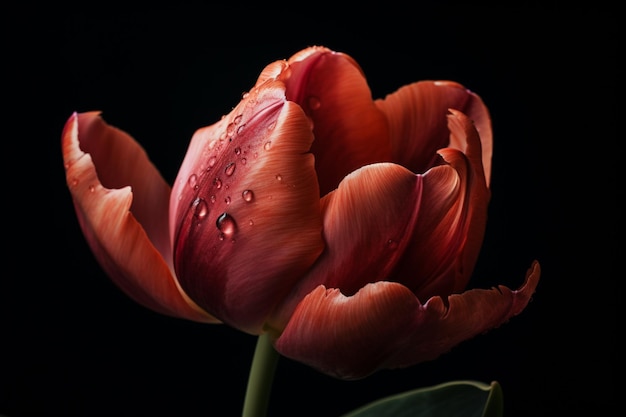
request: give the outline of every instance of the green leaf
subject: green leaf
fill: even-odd
[[[502,390],[498,382],[494,381],[490,385],[481,382],[471,381],[453,381],[438,385],[414,390],[380,399],[350,412],[341,417],[492,417],[503,417],[503,401]]]

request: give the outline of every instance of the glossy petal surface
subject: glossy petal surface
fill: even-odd
[[[384,115],[373,102],[370,90],[360,67],[350,56],[321,47],[312,47],[300,52],[289,60],[291,76],[286,82],[288,99],[297,102],[313,122],[315,138],[311,150],[315,155],[317,172],[322,196],[334,189],[345,176],[361,167],[371,163],[391,161],[391,152],[387,120]]]
[[[140,146],[127,134],[106,124],[96,112],[73,114],[66,123],[62,137],[62,148],[68,186],[72,195],[79,222],[86,238],[96,258],[114,282],[132,298],[139,303],[161,313],[203,322],[218,322],[199,308],[180,290],[166,259],[172,259],[167,232],[167,205],[169,198],[169,188]]]
[[[346,296],[336,289],[327,289],[320,285],[306,297],[298,307],[283,333],[274,344],[281,354],[309,365],[325,373],[344,379],[361,379],[380,369],[402,367],[434,359],[461,342],[502,324],[524,309],[535,290],[539,277],[539,265],[534,263],[520,289],[513,291],[503,286],[489,290],[476,289],[447,297],[447,301],[440,297],[435,297],[422,304],[409,289],[398,283],[382,282],[367,285],[354,295]]]
[[[437,169],[430,170],[424,177],[433,176],[431,186],[425,188],[422,210],[424,214],[410,236],[410,242],[407,248],[407,254],[396,271],[400,281],[412,289],[420,299],[462,291],[468,283],[481,247],[485,229],[488,204],[490,197],[490,193],[485,181],[482,164],[480,139],[472,121],[461,112],[451,109],[447,117],[450,142],[459,144],[464,150],[464,154],[456,148],[445,148],[438,151],[443,160],[457,172],[458,182],[454,191],[448,192],[442,182],[435,179],[444,173]]]
[[[417,173],[424,172],[435,164],[437,151],[442,148],[452,147],[465,152],[465,144],[450,138],[446,119],[447,109],[454,109],[467,115],[473,122],[480,136],[482,152],[482,160],[487,186],[490,182],[492,150],[492,140],[491,119],[487,108],[480,97],[456,82],[448,81],[420,81],[403,87],[382,99],[376,100],[376,105],[383,111],[389,124],[392,158],[393,162],[398,163]]]
[[[310,122],[300,107],[285,99],[281,65],[273,65],[266,72],[264,78],[229,115],[216,124],[200,130],[195,134],[174,186],[171,203],[171,221],[174,240],[176,270],[183,289],[201,306],[230,325],[251,333],[260,333],[268,314],[312,264],[323,250],[320,198],[313,156],[309,151],[313,138]]]
[[[285,304],[278,309],[272,327],[281,329],[297,304],[305,295],[319,285],[339,289],[344,295],[352,295],[366,284],[386,280],[401,282],[422,299],[461,291],[469,278],[484,231],[487,204],[489,196],[482,173],[479,139],[471,121],[460,112],[453,111],[449,116],[450,126],[449,134],[467,148],[468,156],[453,148],[441,149],[445,164],[433,168],[424,174],[415,174],[397,164],[383,163],[368,165],[348,175],[335,190],[321,199],[324,222],[324,239],[327,243],[326,249],[306,275],[299,281]]]

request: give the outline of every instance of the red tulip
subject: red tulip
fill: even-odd
[[[482,244],[489,198],[492,136],[489,112],[479,96],[453,81],[422,81],[405,86],[383,99],[373,100],[361,67],[350,57],[323,47],[312,47],[265,67],[253,88],[230,113],[216,123],[195,132],[173,187],[166,183],[141,147],[127,134],[105,123],[98,112],[74,113],[67,122],[61,139],[66,175],[80,225],[95,256],[116,284],[136,301],[158,312],[201,322],[224,323],[251,334],[270,332],[277,352],[341,379],[358,379],[384,368],[404,367],[435,358],[461,342],[502,324],[525,309],[538,283],[541,268],[534,262],[520,288],[466,289]]]

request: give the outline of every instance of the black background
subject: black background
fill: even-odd
[[[617,136],[617,22],[616,11],[558,6],[555,1],[541,7],[522,5],[507,8],[394,6],[389,3],[343,11],[306,4],[291,12],[268,4],[254,8],[239,6],[217,8],[194,2],[183,5],[133,9],[106,3],[25,9],[4,14],[4,146],[3,157],[4,271],[0,285],[0,414],[12,417],[31,415],[122,415],[239,416],[256,338],[222,325],[201,325],[158,315],[133,303],[108,280],[89,250],[76,221],[64,176],[60,145],[62,126],[73,111],[102,110],[106,121],[131,133],[143,146],[169,182],[173,181],[194,129],[211,124],[230,111],[266,64],[317,43],[350,54],[360,63],[377,98],[405,84],[424,79],[452,79],[479,93],[491,110],[494,125],[493,192],[485,241],[470,287],[518,286],[533,259],[541,261],[543,272],[536,294],[526,310],[503,326],[463,343],[434,361],[401,370],[383,371],[361,381],[337,381],[283,357],[279,361],[269,409],[269,416],[338,416],[370,401],[402,391],[458,379],[500,382],[504,392],[506,416],[618,415],[615,383],[618,289],[616,263],[622,245],[617,216],[618,199],[623,198],[623,181],[618,182],[623,138]]]

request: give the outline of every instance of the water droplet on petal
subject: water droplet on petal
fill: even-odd
[[[95,190],[95,186],[94,185],[90,185],[89,188],[89,190],[92,194]]]
[[[235,128],[235,124],[233,123],[229,123],[231,124],[228,124],[226,132],[228,136],[232,136],[234,133]]]
[[[240,155],[241,153],[241,149],[240,147],[236,147],[234,150],[234,151],[236,155]]]
[[[283,180],[281,179],[283,179],[281,174],[278,174],[275,176],[276,180],[281,181]]]
[[[264,148],[266,151],[270,149],[271,147],[271,141],[269,141],[265,143]]]
[[[245,127],[245,124],[243,124],[237,128],[237,134],[241,134],[241,133]]]
[[[211,203],[215,203],[216,201],[216,197],[215,195],[211,195],[210,199]]]
[[[242,158],[241,161],[242,165],[246,165],[247,161],[247,158]]]
[[[241,114],[237,116],[234,119],[234,124],[239,124],[241,122],[242,116]]]
[[[267,130],[268,132],[273,130],[274,129],[276,125],[276,121],[271,122],[267,127]]]
[[[254,195],[252,191],[247,189],[242,192],[242,197],[246,202],[250,202],[254,199]]]
[[[213,183],[216,188],[219,189],[222,187],[222,183],[221,179],[216,177]]]
[[[196,174],[192,174],[188,179],[188,185],[193,189],[195,189],[197,185],[197,176]]]
[[[233,217],[227,213],[223,213],[216,219],[216,227],[221,233],[224,237],[232,237],[236,231],[236,223]]]
[[[213,157],[209,158],[208,163],[208,169],[212,168],[215,164],[217,159],[214,155]]]
[[[234,173],[236,166],[234,162],[231,162],[225,167],[224,172],[227,176],[231,176]]]
[[[231,198],[232,197],[228,196],[224,199],[225,204],[229,205],[231,202]]]
[[[205,200],[201,198],[196,198],[193,202],[192,204],[194,208],[194,216],[198,218],[198,219],[202,219],[205,218],[209,211],[208,206]]]

